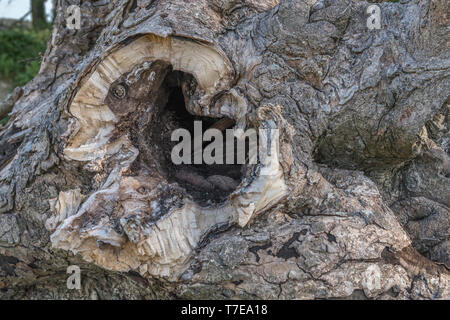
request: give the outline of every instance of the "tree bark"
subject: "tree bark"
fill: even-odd
[[[370,30],[367,25],[369,2],[346,0],[212,0],[75,1],[81,7],[81,30],[66,28],[67,2],[60,3],[40,72],[18,95],[8,124],[0,133],[0,297],[4,299],[59,298],[110,299],[114,298],[275,299],[449,299],[449,114],[450,54],[449,9],[446,0],[423,0],[379,3],[382,28]],[[195,119],[203,121],[203,127],[257,129],[269,161],[243,165],[177,166],[170,162],[171,132]],[[66,288],[67,269],[69,265],[81,266],[82,286],[79,291]],[[278,128],[279,137],[270,134]]]

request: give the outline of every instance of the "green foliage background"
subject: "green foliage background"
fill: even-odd
[[[42,56],[46,49],[47,41],[50,35],[50,28],[38,30],[19,28],[13,28],[0,30],[0,78],[7,79],[12,83],[12,87],[23,86],[32,79],[38,72],[40,67]],[[9,116],[0,120],[0,126],[7,123]]]
[[[45,52],[47,40],[50,34],[50,29],[38,30],[40,31],[21,29],[6,29],[0,31],[0,77],[12,80],[13,87],[22,86],[32,79],[36,75],[39,70],[41,60],[41,56]]]

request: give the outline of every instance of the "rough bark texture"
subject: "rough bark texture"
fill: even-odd
[[[409,299],[449,299],[449,247],[450,196],[449,179],[449,120],[450,54],[449,6],[447,0],[417,0],[381,3],[382,29],[368,31],[366,10],[370,3],[350,0],[209,0],[141,0],[135,1],[115,0],[72,2],[81,6],[81,30],[65,29],[66,2],[59,4],[53,32],[38,76],[7,102],[14,105],[9,124],[0,133],[0,297],[4,299],[61,298],[176,298],[311,299],[334,298]],[[167,158],[168,134],[183,121],[176,106],[181,103],[194,116],[209,125],[244,128],[280,128],[279,140],[261,137],[276,154],[269,163],[243,167],[173,168]],[[75,264],[82,268],[82,290],[66,289],[66,267]],[[182,91],[182,99],[173,98],[174,87]],[[217,124],[218,118],[228,119]]]

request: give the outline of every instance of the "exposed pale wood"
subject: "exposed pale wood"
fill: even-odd
[[[233,70],[226,58],[213,49],[191,40],[170,37],[164,38],[153,35],[146,35],[132,42],[128,45],[113,52],[104,59],[84,82],[76,95],[69,109],[72,115],[77,118],[79,129],[72,137],[69,144],[65,150],[65,155],[71,159],[82,161],[91,160],[101,156],[106,153],[108,135],[112,132],[113,126],[118,120],[112,112],[104,102],[111,84],[123,74],[130,71],[135,66],[147,61],[155,61],[160,60],[168,62],[172,65],[174,70],[179,70],[194,75],[199,85],[199,90],[203,91],[201,104],[206,105],[215,93],[226,88],[233,76]]]

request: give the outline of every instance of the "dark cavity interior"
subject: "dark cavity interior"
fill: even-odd
[[[195,79],[191,75],[178,71],[169,70],[162,82],[159,92],[159,106],[155,108],[154,114],[145,134],[148,145],[147,159],[152,157],[153,167],[171,183],[177,183],[187,191],[197,203],[204,205],[222,202],[235,190],[244,176],[245,164],[226,164],[226,149],[223,153],[224,159],[222,164],[181,164],[177,165],[172,162],[171,156],[172,148],[181,141],[170,141],[173,130],[181,128],[187,129],[191,134],[191,152],[193,152],[194,142],[194,121],[201,121],[203,132],[222,119],[196,116],[187,111],[185,104],[185,97],[181,85],[188,83],[192,86],[196,85]],[[228,118],[227,126],[231,129],[235,122]],[[203,148],[207,146],[211,142],[203,142]],[[222,130],[224,142],[225,146],[225,130]]]

